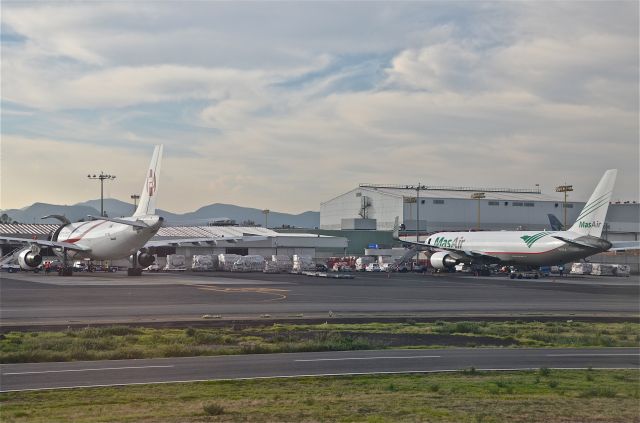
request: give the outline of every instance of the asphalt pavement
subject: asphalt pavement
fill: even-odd
[[[132,278],[119,274],[80,274],[69,277],[28,273],[2,274],[0,280],[0,326],[7,327],[13,325],[119,323],[198,320],[208,317],[223,319],[247,319],[305,317],[311,318],[400,316],[411,317],[448,315],[469,316],[499,315],[514,316],[638,316],[639,278],[576,277],[535,280],[513,280],[503,277],[475,277],[470,275],[372,274],[357,274],[354,280],[336,280],[286,274],[235,274],[218,272],[214,273],[158,274]]]
[[[568,369],[599,368],[610,369],[638,369],[640,365],[640,350],[636,348],[560,349],[473,349],[380,350],[273,354],[128,360],[16,364],[0,365],[0,392],[123,385],[221,380],[374,374],[448,372],[474,368],[480,371],[488,370],[495,371],[538,369],[542,367]]]

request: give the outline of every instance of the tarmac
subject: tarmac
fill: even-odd
[[[636,275],[627,278],[588,276],[553,277],[536,280],[512,280],[502,276],[479,277],[463,274],[415,274],[357,273],[354,279],[329,279],[287,274],[193,272],[145,274],[141,277],[128,277],[123,273],[78,273],[71,277],[20,272],[0,275],[0,328],[46,325],[79,325],[121,323],[193,322],[216,320],[341,319],[437,318],[441,316],[471,318],[495,317],[532,318],[620,318],[637,321],[639,314],[640,280]]]

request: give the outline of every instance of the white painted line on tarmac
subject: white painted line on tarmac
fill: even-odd
[[[41,374],[52,373],[78,372],[99,371],[120,370],[137,369],[160,368],[170,368],[175,367],[172,365],[154,365],[150,366],[138,366],[116,367],[100,368],[78,369],[53,370],[43,371],[14,372],[6,373],[2,373],[2,376],[11,375]]]
[[[395,359],[408,359],[431,358],[439,358],[442,356],[428,355],[424,355],[422,356],[390,356],[368,357],[360,357],[338,358],[330,358],[308,359],[297,359],[293,361],[298,362],[309,362],[332,361],[337,361],[360,360],[372,360]]]
[[[454,373],[461,372],[461,369],[442,369],[440,370],[414,370],[392,371],[354,372],[332,373],[302,374],[244,377],[239,377],[199,379],[175,380],[148,382],[129,382],[106,384],[82,385],[76,385],[36,388],[10,389],[2,389],[0,386],[0,392],[17,392],[42,391],[63,389],[94,388],[121,386],[176,384],[221,381],[255,380],[284,379],[319,377],[354,376],[379,375],[412,374],[423,374]],[[622,370],[637,369],[637,367],[563,367],[552,367],[549,369],[558,370]],[[523,367],[521,368],[479,368],[475,371],[499,372],[520,371],[538,371],[539,367]]]
[[[546,356],[551,357],[578,357],[585,356],[583,357],[602,356],[640,356],[640,353],[586,353],[582,354],[546,354]]]

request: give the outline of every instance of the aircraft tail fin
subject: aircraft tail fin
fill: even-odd
[[[556,216],[552,214],[547,214],[550,223],[551,229],[551,230],[556,231],[561,231],[565,230],[563,223],[559,221],[557,217]]]
[[[160,168],[162,159],[163,145],[156,145],[154,151],[148,170],[145,176],[145,180],[140,197],[140,201],[133,216],[138,216],[151,215],[155,214],[157,189],[158,189]]]
[[[591,196],[573,225],[569,231],[584,235],[600,237],[602,232],[608,208],[612,195],[617,173],[617,169],[611,169],[606,171]]]

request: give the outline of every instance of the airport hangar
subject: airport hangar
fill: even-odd
[[[417,226],[422,235],[439,231],[465,231],[478,228],[478,208],[480,209],[480,230],[551,230],[548,214],[554,214],[560,222],[564,220],[564,199],[542,193],[539,188],[528,189],[460,187],[436,187],[404,185],[382,185],[362,184],[356,188],[322,203],[320,209],[320,229],[328,231],[365,230],[392,231],[397,216],[406,236],[415,235]],[[610,203],[602,237],[617,241],[636,241],[640,239],[640,204],[634,202]],[[585,202],[567,201],[566,206],[568,227],[573,223],[584,206]],[[478,199],[471,198],[475,193],[482,193],[484,198]]]

